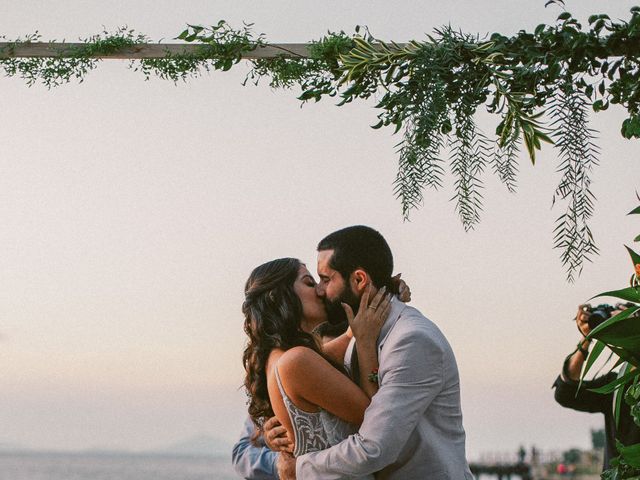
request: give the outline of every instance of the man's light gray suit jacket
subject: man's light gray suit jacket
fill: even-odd
[[[296,467],[298,480],[322,479],[333,480],[357,477],[377,472],[376,479],[405,480],[473,480],[465,455],[465,434],[462,423],[459,376],[454,354],[447,340],[436,326],[417,310],[394,299],[394,304],[378,339],[379,373],[379,390],[367,409],[359,432],[328,449],[306,454],[297,458]]]

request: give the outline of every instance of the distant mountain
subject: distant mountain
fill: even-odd
[[[153,453],[173,454],[180,455],[209,456],[230,456],[232,445],[228,442],[212,436],[204,434],[200,434],[182,441],[154,451]]]
[[[17,444],[5,442],[0,442],[0,452],[21,452],[31,450],[23,446]]]
[[[131,455],[136,453],[131,450],[115,448],[95,446],[90,448],[76,451],[79,453],[93,455]]]

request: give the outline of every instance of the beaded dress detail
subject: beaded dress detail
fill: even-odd
[[[322,409],[317,412],[307,412],[295,406],[285,392],[281,382],[278,370],[276,364],[275,369],[276,381],[293,426],[295,446],[293,453],[295,457],[311,452],[325,449],[338,443],[357,431],[357,428],[332,414]]]

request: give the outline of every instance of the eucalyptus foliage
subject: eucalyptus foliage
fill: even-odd
[[[607,296],[617,298],[629,303],[629,307],[613,316],[591,331],[587,338],[597,340],[587,359],[582,376],[583,379],[607,346],[619,359],[613,368],[622,367],[617,379],[593,391],[604,394],[615,392],[614,416],[617,426],[624,422],[633,422],[640,428],[640,255],[631,248],[627,247],[634,269],[630,279],[630,286],[623,289],[601,293],[595,297]],[[611,462],[611,468],[603,473],[602,479],[609,480],[636,479],[640,477],[640,443],[625,446],[616,439],[619,456]],[[628,407],[628,417],[623,412],[623,401]],[[629,214],[640,214],[639,206]],[[640,236],[634,240],[640,241]]]
[[[217,25],[209,27],[191,26],[179,34],[177,38],[188,42],[197,42],[201,44],[196,54],[176,55],[167,54],[165,58],[159,59],[142,59],[138,63],[132,62],[132,68],[142,71],[147,79],[154,75],[162,79],[176,81],[180,80],[184,81],[190,76],[198,76],[204,71],[216,70],[227,71],[241,60],[243,54],[251,51],[263,44],[262,35],[254,39],[251,33],[251,25],[247,24],[240,30],[233,29],[224,21],[220,21]]]
[[[613,21],[606,15],[592,15],[585,27],[569,13],[564,11],[553,25],[540,25],[531,32],[522,30],[511,37],[496,33],[484,38],[443,27],[425,40],[406,44],[384,43],[358,27],[355,34],[331,33],[309,45],[309,55],[302,57],[284,49],[278,57],[252,60],[245,82],[259,83],[264,78],[272,88],[299,88],[302,102],[335,96],[339,106],[357,100],[374,99],[379,113],[375,128],[390,126],[401,136],[397,147],[399,167],[393,187],[405,219],[424,202],[425,190],[443,187],[447,164],[454,179],[456,210],[466,230],[479,223],[482,207],[483,173],[490,169],[511,192],[516,191],[519,154],[523,147],[533,164],[543,142],[554,144],[559,154],[558,171],[560,178],[552,199],[563,209],[556,222],[554,239],[570,281],[582,270],[584,262],[598,252],[588,225],[595,206],[590,177],[598,161],[598,149],[594,140],[596,133],[588,125],[589,112],[605,110],[612,104],[619,104],[629,112],[620,129],[624,138],[640,138],[640,7],[633,7],[628,21]],[[176,82],[212,70],[229,70],[254,49],[267,45],[263,35],[253,35],[250,24],[237,31],[223,21],[211,27],[190,25],[176,38],[199,46],[195,54],[167,54],[165,58],[131,61],[131,67],[148,78],[155,76]],[[30,85],[39,80],[49,88],[83,77],[98,63],[98,56],[149,42],[145,36],[123,28],[114,34],[105,33],[85,40],[87,46],[66,56],[33,59],[11,58],[0,60],[6,75],[23,77]],[[474,119],[479,107],[497,116],[495,132],[482,132]],[[20,43],[39,41],[37,34],[15,41],[8,49]],[[563,5],[562,0],[550,0],[547,4]]]
[[[1,60],[0,63],[7,76],[18,76],[25,80],[30,87],[38,81],[50,88],[55,87],[69,82],[74,79],[82,82],[86,74],[97,67],[98,61],[96,55],[113,53],[123,48],[132,46],[137,43],[145,43],[147,39],[143,36],[136,36],[134,32],[125,28],[121,28],[114,33],[105,32],[85,39],[83,47],[70,51],[65,57],[33,58],[10,58]],[[12,56],[16,46],[20,44],[40,42],[41,36],[37,31],[35,33],[16,40],[2,51]]]

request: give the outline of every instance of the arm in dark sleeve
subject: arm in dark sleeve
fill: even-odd
[[[235,472],[243,478],[251,480],[271,480],[278,479],[276,465],[277,453],[267,448],[262,442],[261,446],[254,446],[251,442],[251,438],[255,431],[255,427],[250,418],[246,418],[240,438],[233,448],[232,453],[232,462]]]
[[[604,413],[611,409],[612,401],[612,394],[600,394],[591,391],[588,389],[599,388],[616,379],[617,375],[611,371],[611,373],[583,382],[578,391],[579,382],[569,379],[567,375],[562,376],[558,376],[553,385],[555,388],[555,400],[564,407],[573,409],[579,411],[595,413],[599,412]]]

